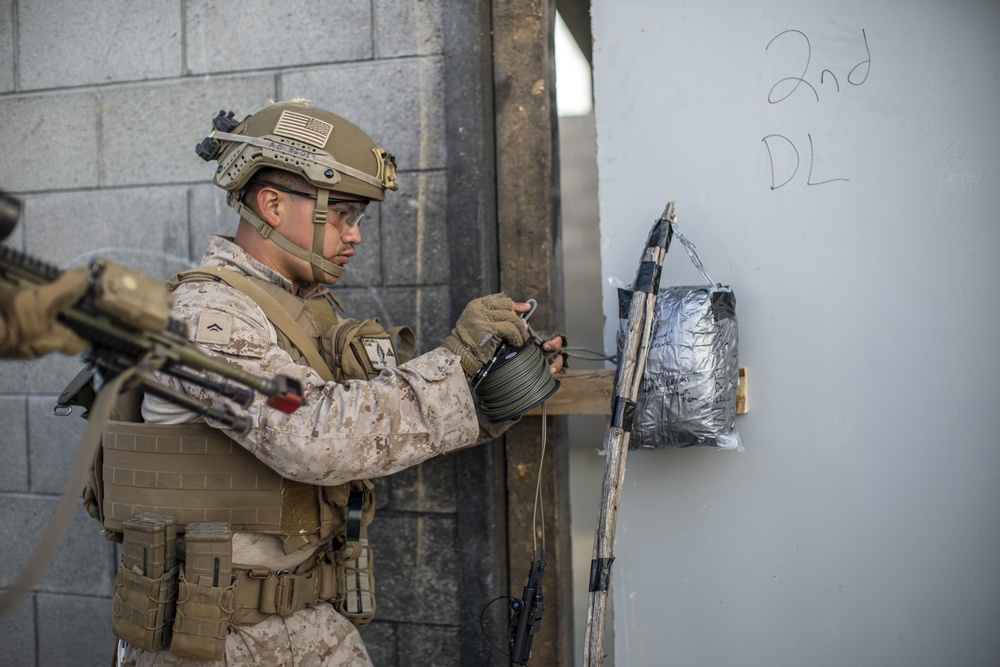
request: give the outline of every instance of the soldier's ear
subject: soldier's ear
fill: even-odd
[[[257,211],[259,216],[269,225],[276,228],[280,225],[282,209],[284,203],[282,193],[275,189],[270,187],[265,186],[258,189],[254,196]]]

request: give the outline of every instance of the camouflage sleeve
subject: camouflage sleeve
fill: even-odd
[[[302,382],[304,404],[290,416],[268,407],[259,395],[245,412],[254,424],[246,436],[226,432],[281,475],[294,480],[321,485],[334,485],[360,478],[385,476],[414,465],[431,457],[475,444],[480,436],[480,425],[469,388],[457,356],[440,347],[395,369],[385,371],[372,381],[350,381],[344,384],[325,383],[313,369],[294,363],[290,355],[278,346],[275,331],[256,304],[240,292],[216,283],[189,283],[177,288],[174,315],[187,322],[193,339],[207,351],[253,373],[270,376],[284,374]],[[196,416],[148,395],[142,409],[147,422],[172,423],[192,421]],[[209,406],[227,405],[240,412],[233,404],[210,391],[163,376],[158,380],[181,390]]]

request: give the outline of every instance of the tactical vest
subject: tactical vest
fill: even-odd
[[[203,423],[166,425],[140,423],[140,396],[133,394],[130,400],[119,401],[104,428],[102,458],[96,465],[88,511],[97,516],[111,536],[121,538],[124,522],[150,514],[175,517],[178,534],[191,523],[226,522],[232,531],[261,532],[281,538],[285,554],[310,546],[316,555],[292,574],[264,573],[242,577],[236,591],[236,621],[250,625],[273,613],[284,614],[343,592],[343,582],[328,582],[326,546],[339,547],[338,565],[356,545],[357,535],[348,535],[369,524],[374,516],[374,495],[371,480],[359,480],[328,488],[285,479],[223,433]],[[274,284],[213,266],[181,273],[167,284],[171,291],[184,282],[221,280],[255,300],[275,327],[279,346],[290,354],[295,362],[313,367],[326,381],[370,380],[383,369],[407,361],[415,351],[413,332],[404,326],[385,331],[376,320],[359,321],[338,318],[335,297],[326,290],[304,300]],[[155,646],[157,641],[148,637],[151,621],[123,622],[117,598],[115,608],[116,635],[140,628],[144,637],[127,638],[132,644]],[[283,579],[294,578],[286,587],[298,598],[288,598],[283,590],[263,590],[270,584],[281,588]],[[359,626],[369,621],[371,614],[363,614],[361,620],[346,615]],[[134,581],[117,585],[116,590],[128,590]],[[224,627],[217,634],[224,641]],[[252,598],[248,604],[240,596]]]

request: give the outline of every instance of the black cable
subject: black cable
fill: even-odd
[[[493,643],[490,639],[489,635],[486,630],[484,620],[485,614],[489,607],[499,600],[504,599],[510,600],[512,596],[506,595],[502,595],[495,598],[485,605],[480,616],[480,626],[483,636],[487,643],[489,645],[506,657],[510,657],[509,651],[505,651]]]
[[[568,357],[591,361],[608,361],[612,363],[617,363],[617,355],[608,355],[582,347],[565,347],[560,351]]]

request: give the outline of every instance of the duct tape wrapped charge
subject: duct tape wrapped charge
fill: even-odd
[[[662,288],[657,296],[654,324],[632,424],[629,449],[657,449],[696,446],[711,446],[727,449],[743,450],[735,423],[738,376],[738,328],[735,307],[735,295],[729,287],[718,285]],[[619,327],[617,342],[620,357],[632,294],[630,289],[619,289]]]

